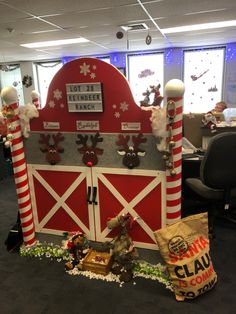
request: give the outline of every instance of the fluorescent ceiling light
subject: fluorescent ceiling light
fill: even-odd
[[[227,27],[236,26],[236,20],[229,20],[231,21],[226,21],[210,23],[199,24],[189,25],[177,27],[162,29],[161,30],[164,34],[175,33],[183,32],[187,32],[191,31],[209,29],[222,28]]]
[[[223,9],[216,9],[212,10],[200,11],[187,13],[183,14],[186,16],[200,14],[210,13],[224,11],[227,9],[225,8],[221,8]]]
[[[50,41],[38,42],[23,44],[19,45],[28,48],[35,48],[50,47],[54,46],[67,45],[71,44],[80,43],[82,43],[90,41],[82,37],[78,37],[80,38],[76,38],[60,40]]]

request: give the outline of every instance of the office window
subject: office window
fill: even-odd
[[[184,82],[185,86],[184,103],[184,112],[203,113],[207,112],[214,108],[215,103],[222,100],[222,91],[224,67],[224,62],[225,48],[216,48],[214,49],[209,49],[186,51],[184,53]]]
[[[158,86],[156,85],[160,84],[161,86],[160,91],[163,96],[164,66],[164,53],[151,53],[153,54],[135,55],[128,55],[128,77],[132,92],[135,100],[139,106],[141,101],[146,97],[142,94],[149,90],[150,90],[150,85]],[[154,94],[149,94],[151,104],[153,100]]]
[[[109,56],[106,56],[102,57],[97,57],[97,59],[101,60],[110,64],[111,63],[110,58]]]
[[[0,65],[0,89],[1,89],[8,86],[12,86],[16,88],[18,95],[19,106],[20,105],[24,105],[23,87],[22,82],[20,67],[21,66],[17,64],[14,64],[10,65]],[[0,100],[0,104],[2,104],[1,99]]]
[[[59,61],[55,61],[57,62],[45,62],[35,63],[34,66],[35,86],[36,84],[35,89],[39,91],[40,97],[41,106],[44,107],[46,104],[47,95],[49,86],[55,74],[59,71],[63,64]]]

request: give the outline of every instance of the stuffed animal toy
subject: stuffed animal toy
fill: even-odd
[[[89,246],[88,241],[84,233],[80,232],[76,234],[72,237],[72,239],[68,243],[69,250],[73,257],[73,260],[69,261],[65,264],[65,269],[67,270],[71,270],[75,267],[76,267],[81,270],[82,270],[82,261],[88,252],[89,250]]]
[[[35,90],[34,89],[31,93],[32,103],[37,107],[35,108],[40,109],[40,97],[39,93]]]
[[[150,97],[149,97],[151,93],[148,88],[146,91],[147,92],[142,93],[143,96],[145,96],[143,100],[140,102],[140,106],[150,106]]]
[[[19,116],[22,132],[23,136],[26,138],[28,138],[29,137],[30,125],[29,123],[31,118],[37,118],[39,115],[38,111],[35,105],[29,103],[24,106],[20,106],[19,109]]]
[[[153,101],[152,106],[158,106],[160,107],[162,100],[163,102],[164,97],[160,95],[160,89],[161,85],[159,83],[157,86],[153,85],[150,86],[151,90],[151,91],[149,92],[154,93],[154,97]]]
[[[116,227],[120,227],[120,231],[118,234],[110,243],[110,247],[112,255],[113,260],[113,264],[111,270],[114,274],[119,275],[120,281],[127,282],[131,281],[133,277],[133,260],[138,257],[138,253],[134,246],[133,242],[131,238],[128,233],[127,229],[131,227],[134,221],[132,217],[128,214],[115,217],[108,220],[107,225],[110,230]]]
[[[212,112],[210,111],[208,112],[203,116],[202,121],[203,125],[209,128],[211,131],[213,133],[217,131],[216,128],[217,122],[216,118]]]

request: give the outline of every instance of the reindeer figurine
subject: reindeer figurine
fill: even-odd
[[[128,213],[108,219],[107,223],[107,227],[112,230],[118,227],[119,229],[117,236],[109,243],[108,241],[107,245],[110,249],[113,259],[113,263],[111,269],[112,272],[120,277],[120,281],[129,282],[132,280],[133,276],[134,260],[138,258],[138,252],[133,243],[132,239],[129,234],[130,229],[132,228],[133,224],[136,220]]]
[[[150,85],[151,90],[150,93],[154,93],[154,97],[153,101],[152,106],[158,106],[160,107],[162,100],[163,102],[164,97],[160,95],[160,89],[161,85],[160,84],[156,85],[158,86]]]
[[[103,149],[96,147],[99,142],[103,142],[103,138],[101,137],[100,136],[98,131],[94,136],[92,135],[91,134],[90,138],[92,145],[90,146],[87,145],[88,137],[88,135],[77,134],[78,140],[75,142],[79,145],[83,145],[82,147],[78,148],[78,150],[83,156],[82,160],[85,165],[89,167],[91,167],[97,164],[98,163],[98,159],[97,155],[99,155],[103,154]]]
[[[146,92],[142,93],[143,96],[145,96],[143,100],[140,102],[140,106],[150,106],[150,95],[151,93],[148,88],[147,88]]]
[[[138,167],[140,163],[140,156],[145,156],[145,151],[139,148],[139,144],[144,143],[148,140],[145,138],[143,138],[143,134],[141,133],[136,136],[132,136],[133,146],[129,146],[128,144],[130,137],[129,135],[125,136],[121,134],[119,136],[119,140],[115,143],[119,146],[123,146],[123,149],[121,149],[117,151],[119,155],[123,156],[123,165],[129,168],[129,169],[133,169],[134,167]]]
[[[60,153],[64,152],[64,149],[58,145],[60,141],[63,141],[64,139],[63,135],[60,133],[56,133],[58,134],[53,134],[52,137],[54,141],[54,144],[49,144],[51,135],[50,134],[44,135],[46,134],[40,134],[40,138],[39,142],[40,144],[44,144],[45,146],[39,149],[44,153],[46,153],[46,160],[50,163],[48,164],[54,165],[60,162],[61,158],[60,157]]]

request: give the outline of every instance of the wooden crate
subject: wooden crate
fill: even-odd
[[[87,254],[83,261],[83,270],[88,270],[98,274],[106,275],[109,273],[112,262],[112,257],[110,253],[103,252],[99,252],[95,250],[91,249]]]

